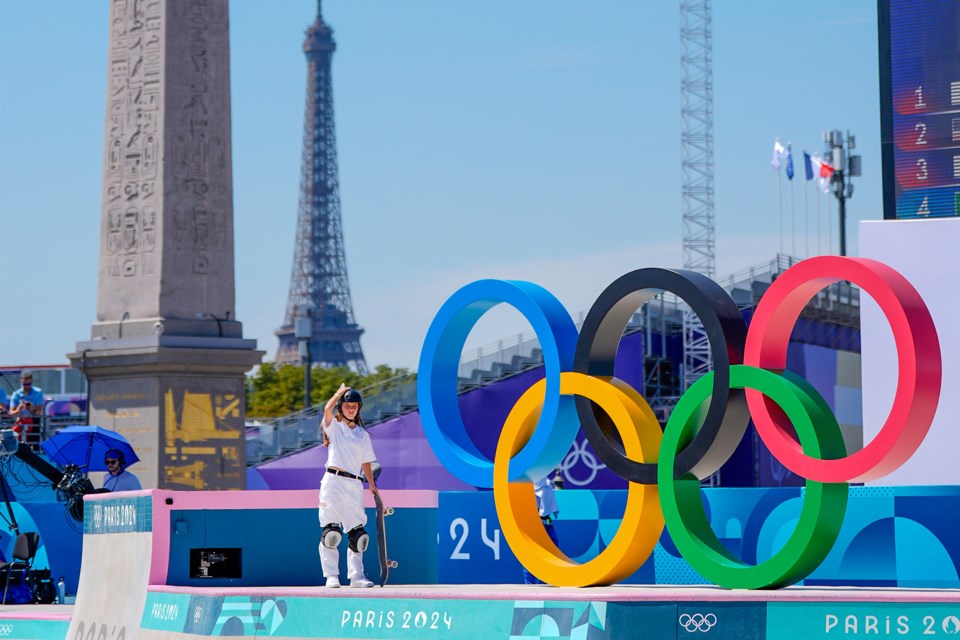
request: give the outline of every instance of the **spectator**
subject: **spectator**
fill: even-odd
[[[44,400],[42,389],[33,386],[33,375],[31,371],[25,370],[20,374],[21,387],[14,392],[10,400],[9,415],[17,417],[13,429],[22,442],[31,441],[30,444],[36,444],[35,440],[43,410]]]
[[[140,490],[142,487],[137,477],[126,469],[125,458],[124,453],[116,449],[111,449],[105,453],[104,462],[108,470],[103,479],[103,489],[111,492],[122,491],[131,491]]]
[[[559,547],[558,538],[552,521],[560,514],[554,492],[555,487],[554,480],[549,477],[545,477],[534,483],[534,492],[537,506],[545,531],[552,542]],[[523,575],[525,584],[543,584],[542,580],[533,575],[524,566]]]

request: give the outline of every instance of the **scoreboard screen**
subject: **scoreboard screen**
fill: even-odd
[[[960,0],[878,0],[881,98],[881,138],[884,193],[884,217],[889,219],[955,216],[960,215]]]

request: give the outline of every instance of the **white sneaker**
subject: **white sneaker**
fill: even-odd
[[[326,588],[340,588],[341,584],[337,576],[330,576],[326,578]]]
[[[355,578],[350,581],[350,587],[355,588],[370,588],[374,586],[373,582],[364,577],[362,578]]]

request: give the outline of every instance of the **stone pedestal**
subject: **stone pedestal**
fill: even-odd
[[[244,373],[262,358],[252,339],[161,337],[89,341],[78,344],[78,352],[69,356],[74,366],[85,371],[89,380],[89,422],[121,433],[128,439],[141,459],[132,469],[145,488],[212,490],[245,488],[246,458],[244,430]]]
[[[145,488],[194,489],[244,488],[245,484],[244,410],[244,373],[262,359],[254,340],[245,340],[235,312],[228,18],[227,0],[111,0],[97,317],[88,342],[79,342],[70,362],[88,375],[90,423],[119,431],[130,440],[142,461],[131,468]]]

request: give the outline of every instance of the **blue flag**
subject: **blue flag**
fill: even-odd
[[[805,179],[808,181],[812,180],[814,177],[813,167],[811,157],[808,153],[804,151],[803,153],[804,159],[805,175]]]
[[[792,148],[790,144],[787,145],[786,160],[786,173],[788,180],[792,180],[794,173],[794,169],[792,155]]]

